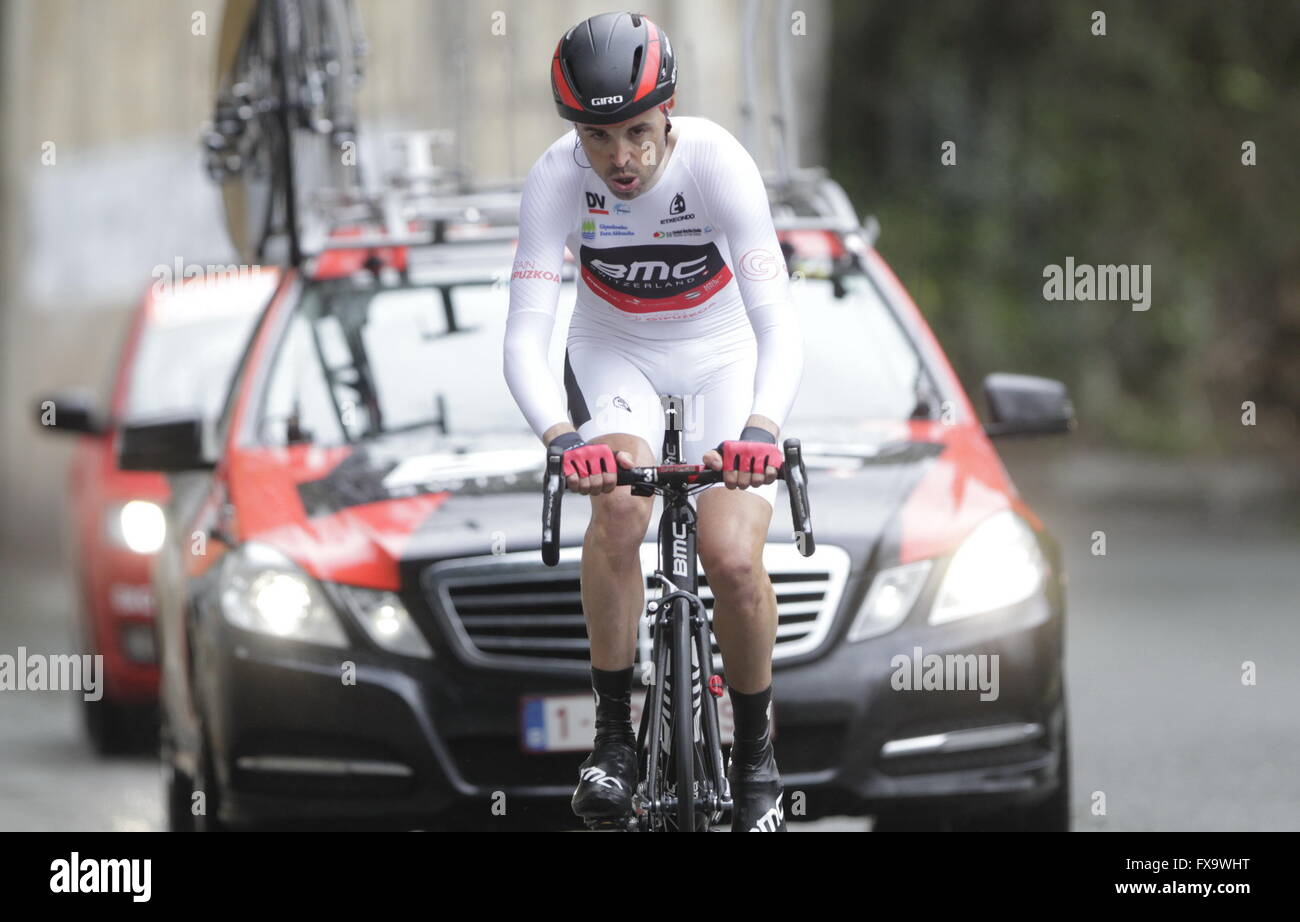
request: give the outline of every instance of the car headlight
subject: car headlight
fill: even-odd
[[[1026,600],[1040,590],[1047,574],[1047,567],[1032,529],[1018,516],[1008,509],[991,516],[976,527],[958,548],[945,574],[929,618],[930,624],[940,624],[997,610]]]
[[[433,652],[399,597],[394,592],[336,584],[337,588],[371,640],[381,647],[399,654],[429,659],[433,659]]]
[[[911,610],[933,565],[929,559],[882,570],[876,575],[850,628],[847,641],[860,641],[886,633],[901,624]]]
[[[116,544],[139,554],[154,554],[161,548],[166,534],[165,516],[161,507],[154,502],[143,500],[132,500],[123,504],[111,507],[108,512],[107,531]]]
[[[271,636],[337,647],[348,647],[348,641],[335,612],[316,581],[305,574],[284,554],[272,547],[256,542],[249,542],[230,555],[222,576],[220,596],[222,612],[230,623],[243,629]]]

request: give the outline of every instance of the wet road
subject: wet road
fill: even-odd
[[[1090,477],[1080,465],[1053,465],[1029,448],[1008,461],[1022,491],[1063,543],[1070,578],[1066,666],[1074,748],[1074,827],[1081,830],[1300,830],[1300,676],[1300,532],[1292,511],[1229,490],[1210,503],[1171,491],[1144,490],[1134,477],[1121,478],[1130,489],[1115,490],[1114,475]],[[149,756],[98,758],[84,739],[77,700],[69,693],[0,691],[0,830],[154,830],[164,828],[159,767]],[[72,651],[72,585],[56,563],[9,552],[0,568],[6,592],[0,610],[0,653]],[[868,829],[870,820],[838,819],[812,824],[814,828]],[[1258,684],[1244,686],[1240,677],[1245,662],[1254,662]],[[1097,531],[1105,532],[1106,555],[1093,554]]]

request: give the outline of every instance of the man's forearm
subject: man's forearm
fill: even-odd
[[[769,432],[775,437],[779,437],[780,431],[780,427],[773,421],[767,417],[760,414],[751,414],[746,423],[746,427],[756,427],[761,428]]]
[[[567,432],[575,432],[576,430],[571,424],[567,422],[558,423],[546,430],[542,437],[544,445],[549,445],[556,437]]]

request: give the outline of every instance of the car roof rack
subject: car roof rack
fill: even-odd
[[[315,240],[304,239],[304,254],[311,259],[328,251],[439,247],[472,250],[481,256],[494,243],[504,253],[511,252],[518,235],[518,217],[523,181],[513,180],[469,185],[455,173],[430,166],[406,144],[407,162],[400,168],[389,172],[384,188],[346,200],[320,201],[324,219]],[[822,168],[805,168],[763,176],[777,231],[807,229],[861,234],[867,246],[874,244],[874,218],[862,225],[844,189]],[[429,136],[429,132],[415,132],[416,137]]]

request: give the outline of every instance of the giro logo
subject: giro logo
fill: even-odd
[[[624,98],[622,95],[617,95],[613,96],[599,97],[591,99],[590,105],[597,106],[622,103]]]
[[[779,257],[771,251],[763,248],[756,248],[748,251],[742,256],[739,262],[739,272],[743,277],[753,280],[769,280],[777,277],[781,263]]]
[[[670,203],[669,215],[678,215],[684,213],[686,209],[685,202],[683,194],[679,192],[675,196]]]

